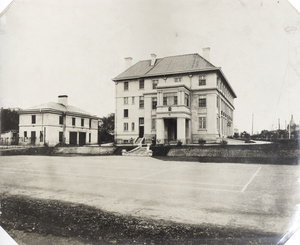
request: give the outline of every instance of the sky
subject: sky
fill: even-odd
[[[286,0],[118,0],[14,0],[7,11],[0,16],[0,106],[6,108],[25,108],[57,100],[58,95],[65,94],[69,95],[69,103],[100,117],[107,115],[115,111],[115,86],[112,79],[125,70],[124,57],[133,57],[133,64],[141,60],[150,59],[150,54],[155,53],[158,58],[176,55],[194,53],[202,54],[202,48],[211,47],[210,59],[212,64],[221,68],[237,95],[235,102],[234,125],[240,132],[244,131],[251,132],[253,119],[253,132],[259,132],[264,129],[275,129],[279,127],[284,128],[292,114],[296,123],[300,124],[300,16],[296,8],[300,9],[299,2],[295,1],[295,8]],[[2,11],[4,1],[8,4],[12,0],[3,0],[0,6]]]

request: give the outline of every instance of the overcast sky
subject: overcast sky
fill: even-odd
[[[0,106],[25,108],[51,101],[57,101],[57,95],[65,94],[69,95],[69,103],[99,116],[105,116],[115,110],[114,97],[114,84],[111,80],[124,70],[124,57],[132,56],[133,63],[150,58],[150,54],[155,53],[158,58],[168,56],[192,53],[202,54],[202,48],[211,47],[211,62],[216,66],[221,67],[238,97],[235,101],[235,126],[241,131],[245,130],[251,133],[251,120],[254,113],[254,132],[278,127],[278,119],[281,119],[281,129],[288,122],[292,113],[297,124],[300,122],[300,13],[285,0],[117,0],[14,0],[10,7],[0,19]]]

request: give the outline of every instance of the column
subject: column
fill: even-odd
[[[185,118],[177,118],[177,140],[183,141],[181,142],[184,144],[186,144],[186,140],[185,127]]]
[[[156,121],[156,134],[157,142],[155,143],[159,144],[163,144],[164,142],[164,119],[162,118],[157,118]]]

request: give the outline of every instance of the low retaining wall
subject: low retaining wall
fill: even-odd
[[[98,147],[58,147],[54,148],[54,154],[58,154],[58,155],[62,154],[62,155],[66,154],[70,154],[89,155],[112,155],[116,149],[116,147],[112,146],[105,146],[101,147],[97,146]]]
[[[98,146],[96,147],[40,147],[20,148],[4,149],[0,151],[0,155],[47,155],[51,156],[60,155],[113,155],[117,148],[118,147],[110,146],[104,146],[100,147]]]
[[[155,156],[166,156],[176,160],[192,160],[208,162],[233,162],[258,163],[283,164],[298,164],[300,161],[300,149],[298,148],[273,144],[267,144],[265,145],[228,145],[224,146],[216,145],[194,146],[166,147],[152,147],[154,157]]]

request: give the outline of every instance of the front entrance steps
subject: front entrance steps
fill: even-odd
[[[139,146],[130,151],[127,152],[124,148],[122,151],[122,156],[142,156],[147,157],[152,156],[152,150],[150,150],[150,145],[149,145],[146,147]]]
[[[141,145],[145,138],[144,137],[140,137],[136,139],[134,143],[136,145]]]

